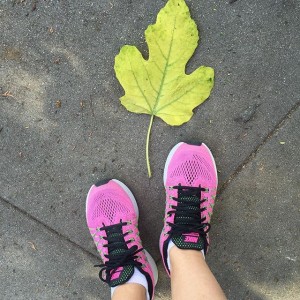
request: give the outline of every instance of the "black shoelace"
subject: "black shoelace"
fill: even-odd
[[[201,200],[201,191],[207,191],[206,189],[201,187],[202,186],[197,187],[181,186],[180,184],[177,186],[173,186],[173,189],[178,189],[178,198],[173,197],[173,200],[177,201],[177,206],[171,205],[172,210],[169,211],[168,214],[175,214],[174,223],[175,224],[168,222],[168,224],[171,228],[169,232],[169,236],[177,236],[184,233],[192,232],[196,232],[203,236],[206,236],[206,234],[210,229],[210,224],[206,222],[206,217],[200,217],[202,212],[206,210],[206,208],[200,208],[200,205],[206,201],[206,199]]]
[[[106,283],[110,284],[111,278],[118,268],[123,267],[130,265],[139,267],[143,264],[137,261],[138,256],[136,255],[144,248],[137,249],[139,248],[135,245],[130,248],[126,245],[132,241],[125,241],[125,236],[129,234],[129,232],[123,233],[121,228],[127,224],[127,222],[123,222],[120,219],[120,223],[114,225],[106,226],[101,227],[100,231],[105,229],[107,237],[102,237],[108,242],[103,247],[108,247],[108,254],[104,256],[108,259],[104,264],[94,265],[101,268],[99,272],[99,278]],[[103,272],[105,272],[105,277],[103,273]]]

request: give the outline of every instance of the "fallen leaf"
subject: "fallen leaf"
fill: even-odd
[[[61,100],[57,100],[55,103],[55,105],[57,108],[61,108],[61,103],[62,105]]]
[[[80,103],[81,108],[84,108],[85,106],[85,101],[83,100],[81,100]]]
[[[1,96],[6,97],[14,97],[11,93],[10,91],[6,91],[5,93],[1,94]]]
[[[189,75],[185,73],[186,64],[193,54],[198,44],[199,37],[197,27],[190,15],[189,9],[184,0],[169,0],[165,6],[158,14],[156,23],[147,27],[145,34],[146,40],[149,50],[149,58],[145,60],[139,50],[134,46],[124,45],[115,59],[115,68],[116,76],[125,91],[125,95],[120,98],[122,104],[130,111],[136,113],[142,113],[151,115],[146,142],[146,157],[149,177],[151,177],[151,170],[149,160],[149,142],[154,116],[159,117],[168,124],[174,126],[178,126],[189,121],[193,114],[193,109],[206,100],[209,96],[214,83],[214,70],[209,67],[201,66]]]
[[[28,244],[30,244],[32,249],[35,251],[37,251],[35,244],[32,242],[28,242]]]
[[[66,283],[66,287],[69,287],[71,285],[72,281],[72,279],[67,279]]]
[[[286,143],[284,141],[280,141],[280,144],[283,145]]]

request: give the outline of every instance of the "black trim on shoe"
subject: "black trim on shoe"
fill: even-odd
[[[168,246],[171,239],[171,237],[170,235],[164,243],[163,248],[163,253],[164,263],[167,269],[168,273],[168,275],[170,275],[170,271],[167,260],[168,256]]]
[[[200,146],[202,145],[202,142],[194,141],[190,141],[188,142],[184,142],[189,145]]]
[[[112,179],[105,179],[97,181],[94,185],[97,187],[101,186],[102,185],[106,184]]]

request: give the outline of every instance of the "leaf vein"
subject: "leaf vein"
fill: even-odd
[[[157,113],[166,107],[174,103],[175,102],[176,102],[183,97],[189,93],[196,87],[203,82],[198,82],[198,83],[193,86],[193,87],[186,91],[181,95],[175,99],[168,103],[163,106],[156,111],[156,113]]]
[[[152,111],[150,104],[145,94],[141,88],[141,86],[140,86],[135,74],[133,71],[132,66],[131,60],[129,59],[132,72],[136,82],[138,88],[143,96],[145,100],[148,105],[150,111]]]
[[[174,38],[174,34],[176,22],[176,16],[174,22],[173,27],[172,36],[169,49],[167,58],[164,70],[163,75],[160,86],[158,94],[153,108],[153,112],[155,113],[155,110],[161,96],[162,90],[163,90],[164,82],[165,80],[168,67],[170,56],[173,44]]]
[[[166,61],[167,59],[167,58],[163,51],[162,50],[160,46],[155,37],[154,36],[154,40],[156,44],[157,45],[160,52],[161,52],[162,56]]]
[[[149,82],[154,92],[157,94],[158,92],[153,85],[153,84],[149,75],[148,69],[146,67],[143,61],[143,65],[147,74],[147,76],[149,80]]]
[[[159,66],[155,60],[154,62],[155,66],[157,67],[159,71],[163,74],[164,72]]]

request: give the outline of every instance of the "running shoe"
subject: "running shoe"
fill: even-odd
[[[193,249],[201,251],[206,255],[208,249],[209,241],[208,232],[210,228],[210,221],[213,211],[217,188],[217,171],[215,162],[211,152],[207,146],[203,143],[196,145],[181,142],[173,147],[167,158],[164,171],[164,184],[166,192],[166,203],[164,225],[160,238],[160,250],[166,271],[170,276],[170,268],[168,260],[168,246],[171,240],[179,249]]]
[[[137,268],[146,278],[148,285],[148,289],[149,297],[146,299],[153,299],[154,295],[154,290],[158,277],[156,264],[153,259],[147,251],[143,250],[138,228],[138,207],[135,199],[132,193],[126,185],[115,179],[99,182],[91,187],[87,196],[86,205],[86,214],[87,224],[103,263],[97,266],[101,267],[99,274],[100,279],[105,282],[112,288],[125,283],[131,278],[134,273],[134,268]]]

